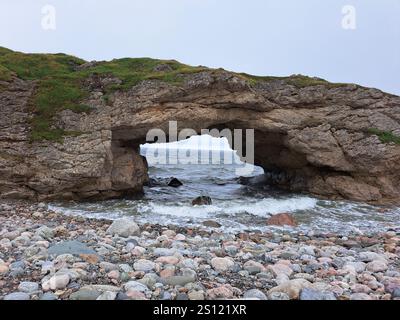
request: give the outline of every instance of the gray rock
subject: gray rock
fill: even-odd
[[[34,282],[21,282],[18,287],[18,291],[26,293],[31,294],[38,292],[39,288],[39,284]]]
[[[189,300],[189,298],[187,294],[183,293],[178,293],[176,297],[176,300]]]
[[[269,300],[290,300],[290,298],[286,293],[280,292],[272,292],[268,294],[268,296]]]
[[[69,300],[96,300],[101,294],[101,292],[100,291],[84,289],[82,289],[78,291],[71,294],[69,298],[71,299]]]
[[[392,297],[395,298],[400,298],[400,286],[399,288],[395,288],[392,293]]]
[[[267,300],[267,298],[265,294],[261,291],[257,289],[253,289],[246,291],[243,296],[246,299],[266,300]]]
[[[372,300],[372,297],[367,294],[363,293],[355,293],[350,296],[350,300]]]
[[[125,273],[129,273],[133,271],[133,268],[127,264],[120,264],[119,266],[119,270],[120,270]]]
[[[127,218],[125,218],[114,221],[107,230],[107,233],[112,235],[116,235],[127,238],[131,236],[136,236],[140,235],[140,229],[138,225],[131,219]]]
[[[116,292],[106,291],[102,293],[96,300],[102,300],[106,301],[111,300],[115,300],[117,296],[117,293]]]
[[[114,270],[118,270],[118,265],[108,262],[101,262],[99,265],[101,269],[104,269],[107,273]]]
[[[211,205],[212,203],[212,199],[208,196],[201,196],[196,198],[192,201],[192,205],[195,206]]]
[[[9,267],[10,270],[12,271],[18,269],[25,269],[25,265],[26,266],[24,261],[18,261],[11,263]]]
[[[161,300],[172,300],[172,296],[170,292],[166,291],[165,291],[162,293]]]
[[[147,272],[151,271],[155,269],[155,263],[149,260],[141,259],[137,261],[136,261],[133,266],[136,271],[142,271]]]
[[[176,249],[162,248],[155,248],[153,252],[155,256],[172,256],[176,253]]]
[[[47,292],[43,294],[40,298],[40,300],[52,301],[53,300],[58,300],[58,298],[54,293],[50,292]]]
[[[13,210],[12,206],[5,204],[1,204],[0,207],[0,211],[11,211]]]
[[[50,228],[44,225],[37,229],[35,234],[38,236],[42,237],[42,238],[50,240],[51,239],[54,237],[54,233],[53,229]]]
[[[196,280],[194,277],[190,276],[172,276],[161,280],[163,284],[173,286],[185,286],[186,284],[194,282]]]
[[[332,292],[326,291],[321,291],[308,288],[305,288],[301,291],[300,296],[300,300],[337,300],[335,296]]]
[[[89,248],[88,246],[83,243],[76,241],[72,240],[74,241],[64,241],[52,246],[48,249],[48,254],[50,255],[57,256],[65,254],[70,254],[78,256],[82,254],[94,255],[98,254],[94,250]]]
[[[30,300],[30,295],[24,292],[14,292],[9,294],[4,297],[4,300],[21,300],[19,301],[26,300]]]
[[[124,289],[125,287],[125,291],[135,291],[144,292],[142,293],[149,291],[149,288],[144,284],[140,282],[136,281],[129,281],[129,282],[125,284]]]

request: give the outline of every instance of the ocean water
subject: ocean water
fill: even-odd
[[[143,199],[135,200],[117,200],[83,203],[72,202],[51,204],[51,209],[67,214],[98,218],[115,219],[126,216],[132,216],[140,223],[156,223],[166,225],[172,224],[184,227],[203,227],[203,221],[212,220],[221,224],[221,232],[257,231],[263,232],[275,229],[287,232],[294,231],[334,232],[344,235],[351,234],[366,234],[389,230],[400,230],[400,209],[395,207],[385,208],[356,202],[320,200],[307,195],[288,193],[272,189],[262,184],[257,185],[241,185],[238,180],[239,176],[257,177],[263,174],[263,169],[242,163],[234,151],[201,151],[190,149],[155,150],[151,148],[142,148],[142,154],[147,156],[151,184],[145,187]],[[287,212],[293,215],[300,224],[295,228],[282,228],[266,226],[266,221],[269,216],[283,212]],[[195,198],[202,195],[211,197],[213,202],[211,206],[192,206],[191,201]],[[169,187],[167,183],[171,177],[178,178],[184,185],[178,188]]]

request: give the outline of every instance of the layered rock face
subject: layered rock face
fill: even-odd
[[[221,70],[210,70],[184,75],[180,84],[171,84],[158,80],[147,80],[127,90],[113,92],[104,99],[105,93],[102,82],[111,80],[104,78],[88,79],[91,95],[84,102],[91,107],[90,112],[78,114],[66,109],[54,118],[54,127],[81,134],[65,137],[63,142],[40,141],[30,142],[32,112],[30,102],[35,90],[35,82],[16,78],[1,82],[0,99],[0,198],[24,198],[40,200],[67,199],[104,199],[135,195],[141,191],[148,178],[146,160],[139,155],[139,145],[146,142],[146,134],[150,129],[160,128],[168,132],[168,121],[177,121],[179,129],[192,128],[198,132],[205,128],[255,129],[255,162],[266,170],[269,182],[292,191],[308,192],[322,197],[347,199],[380,203],[387,202],[399,203],[400,197],[400,144],[383,140],[371,132],[371,128],[400,136],[400,98],[383,92],[354,85],[323,85],[297,86],[286,80],[274,79],[252,82],[242,76]]]

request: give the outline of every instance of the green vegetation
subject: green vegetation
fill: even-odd
[[[372,128],[368,130],[370,134],[372,134],[378,136],[381,142],[384,143],[391,143],[400,144],[400,136],[397,136],[391,132],[387,131],[383,131],[378,129]]]
[[[81,59],[63,54],[27,54],[16,52],[0,47],[0,80],[10,80],[12,73],[16,74],[19,78],[27,80],[34,80],[38,82],[38,87],[32,103],[35,115],[32,121],[32,132],[31,137],[32,141],[48,140],[57,141],[62,141],[63,136],[77,133],[66,132],[57,128],[52,128],[52,120],[57,113],[63,110],[69,109],[75,112],[89,112],[90,108],[81,103],[90,93],[83,87],[83,81],[93,75],[118,77],[122,82],[117,85],[110,85],[106,90],[105,101],[109,100],[109,96],[113,91],[128,89],[147,79],[155,79],[174,84],[179,84],[183,79],[181,74],[195,73],[206,69],[202,67],[192,67],[173,61],[166,61],[147,58],[132,59],[128,58],[114,60],[107,62],[100,62],[91,67],[82,69],[76,68],[86,62]],[[155,71],[158,65],[165,65],[164,71]]]
[[[11,74],[12,74],[10,70],[0,65],[0,81],[7,81],[11,79]]]
[[[104,102],[109,103],[112,93],[118,90],[126,90],[145,80],[158,80],[175,85],[182,83],[185,74],[197,73],[211,69],[202,66],[196,67],[185,65],[173,60],[159,60],[147,58],[126,58],[96,63],[90,66],[78,68],[87,61],[65,54],[25,54],[0,47],[0,81],[10,80],[13,73],[22,79],[36,81],[37,89],[31,105],[35,114],[32,120],[32,132],[31,137],[32,141],[50,140],[55,141],[62,141],[63,136],[71,134],[76,135],[77,133],[66,132],[52,126],[53,119],[60,111],[68,109],[78,112],[90,112],[90,107],[81,104],[90,93],[84,85],[84,81],[94,74],[102,77],[115,77],[121,80],[121,84],[111,84],[104,89]],[[300,88],[317,85],[334,86],[340,86],[344,84],[333,84],[321,79],[299,75],[288,77],[261,77],[244,74],[237,74],[251,83],[255,84],[261,81],[283,80]]]

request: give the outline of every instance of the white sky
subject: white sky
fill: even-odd
[[[174,59],[188,64],[215,67],[261,75],[288,75],[297,73],[321,77],[333,82],[354,82],[367,86],[376,87],[388,92],[400,94],[400,0],[197,0],[34,0],[0,0],[0,45],[24,52],[63,52],[76,55],[89,60],[99,60],[123,57],[148,57]],[[56,30],[43,30],[41,23],[43,17],[41,10],[46,3],[56,7]],[[346,30],[342,28],[342,9],[344,5],[353,5],[356,10],[356,30]]]

